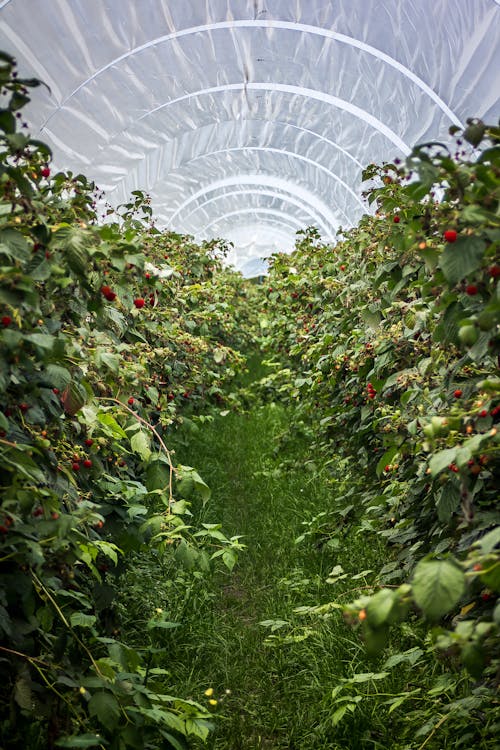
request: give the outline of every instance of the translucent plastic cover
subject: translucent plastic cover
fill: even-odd
[[[51,89],[38,89],[29,108],[30,130],[53,148],[56,166],[94,178],[112,204],[124,202],[134,188],[148,191],[160,226],[204,238],[222,236],[236,243],[231,260],[247,273],[255,273],[260,256],[293,247],[296,229],[315,224],[325,238],[333,238],[338,228],[353,225],[366,209],[361,194],[361,171],[368,163],[401,156],[415,143],[446,136],[450,124],[461,125],[469,116],[498,119],[500,90],[500,7],[497,0],[133,0],[0,0],[0,48],[15,54],[22,74],[39,76]]]

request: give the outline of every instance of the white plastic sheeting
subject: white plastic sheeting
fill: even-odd
[[[202,238],[224,236],[236,244],[230,260],[249,274],[259,267],[257,258],[279,249],[291,249],[297,228],[315,224],[325,238],[333,238],[338,227],[352,226],[366,209],[361,198],[361,169],[368,163],[401,156],[416,142],[445,137],[449,127],[475,115],[491,122],[500,115],[500,6],[495,0],[0,0],[0,48],[16,55],[22,75],[39,76],[51,89],[36,89],[28,113],[32,132],[53,147],[56,167],[92,177],[114,205],[125,201],[134,188],[149,191],[159,225]]]

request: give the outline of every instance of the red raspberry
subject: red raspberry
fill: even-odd
[[[450,243],[454,243],[457,239],[457,234],[456,230],[452,229],[447,229],[443,234],[443,236],[446,242]]]
[[[500,265],[496,264],[494,264],[488,269],[488,273],[491,278],[496,279],[500,276]]]
[[[136,298],[133,303],[136,308],[139,309],[143,308],[145,304],[145,300],[142,298]]]

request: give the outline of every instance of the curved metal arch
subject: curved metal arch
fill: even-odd
[[[328,38],[364,51],[389,65],[414,83],[431,98],[458,128],[464,126],[453,112],[431,87],[426,84],[422,79],[395,59],[378,49],[361,41],[329,29],[324,29],[312,25],[276,20],[240,20],[216,22],[180,30],[157,38],[126,52],[103,66],[83,82],[67,96],[43,124],[40,130],[44,129],[46,124],[63,108],[65,104],[83,88],[107,70],[124,60],[147,49],[162,43],[197,33],[201,33],[219,29],[248,28],[275,28],[308,33]]]
[[[184,217],[184,221],[187,221],[188,217],[197,211],[202,209],[207,205],[218,201],[224,198],[239,195],[260,195],[275,198],[300,208],[311,217],[318,226],[328,235],[330,231],[324,223],[307,207],[301,202],[290,197],[285,194],[273,191],[259,190],[255,190],[249,191],[241,190],[239,191],[233,191],[226,193],[221,193],[215,197],[203,202],[193,209]]]
[[[374,128],[388,139],[404,154],[408,155],[411,149],[398,135],[382,122],[357,106],[338,97],[311,89],[286,84],[270,83],[237,83],[205,88],[170,100],[146,112],[130,124],[134,124],[143,120],[161,110],[174,104],[204,95],[229,91],[246,91],[250,90],[267,91],[278,91],[317,100],[348,112]],[[106,144],[106,148],[120,135],[126,132],[128,127],[114,135]],[[94,164],[96,156],[93,161]]]
[[[356,164],[359,169],[363,169],[364,165],[354,156],[348,151],[334,141],[312,130],[300,126],[290,122],[279,120],[271,120],[257,117],[250,119],[240,120],[237,122],[248,123],[261,122],[271,124],[276,126],[280,125],[307,133],[324,142],[330,145]],[[200,130],[230,123],[234,124],[235,120],[216,120],[199,128],[189,131],[183,131],[182,137],[190,132],[197,134]],[[181,139],[177,138],[172,141],[169,141],[169,145],[176,143]],[[150,154],[148,153],[144,158],[148,158]],[[163,145],[156,147],[161,149]]]
[[[282,154],[303,161],[324,172],[330,177],[343,186],[355,199],[364,210],[364,204],[357,194],[340,178],[321,164],[307,157],[288,151],[274,148],[245,146],[241,147],[233,147],[204,153],[196,157],[185,162],[185,166],[199,159],[224,153],[247,151],[268,152]],[[349,218],[342,209],[340,209],[347,221]]]
[[[224,178],[214,181],[197,191],[184,201],[169,218],[169,224],[188,205],[194,201],[199,197],[203,196],[220,188],[241,185],[252,185],[273,187],[295,196],[308,204],[321,210],[321,214],[336,231],[339,225],[338,219],[332,212],[327,205],[311,192],[299,185],[283,178],[260,174],[240,174],[239,176]]]
[[[299,228],[303,228],[303,224],[299,221],[288,215],[273,209],[260,209],[258,212],[254,209],[241,209],[243,210],[230,212],[221,215],[215,218],[203,227],[199,232],[206,232],[211,226],[232,216],[237,216],[249,214],[275,216],[280,219],[280,222],[284,227],[287,221],[293,226]]]

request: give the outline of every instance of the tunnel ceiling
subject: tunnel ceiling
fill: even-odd
[[[0,48],[16,56],[22,75],[35,75],[51,87],[37,89],[27,112],[32,133],[52,146],[56,168],[84,173],[106,191],[106,199],[114,205],[125,201],[134,188],[149,192],[159,225],[203,239],[219,235],[235,242],[232,260],[241,269],[256,268],[256,258],[279,249],[292,249],[296,229],[315,224],[326,239],[334,236],[338,227],[354,225],[366,209],[361,198],[361,171],[366,164],[405,155],[414,143],[445,137],[451,124],[461,125],[470,116],[496,122],[500,109],[500,4],[495,0],[257,0],[250,2],[229,0],[0,0]]]

